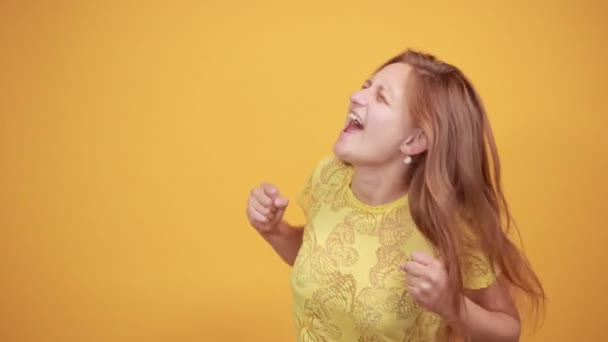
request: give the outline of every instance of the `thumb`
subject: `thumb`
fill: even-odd
[[[280,197],[275,198],[273,202],[274,206],[278,209],[281,210],[285,210],[285,209],[287,206],[289,201],[288,200],[284,198],[279,196]]]
[[[286,199],[281,197],[276,199],[275,199],[274,203],[276,208],[277,208],[277,213],[276,211],[275,217],[276,217],[280,219],[283,215],[289,203],[290,202]]]

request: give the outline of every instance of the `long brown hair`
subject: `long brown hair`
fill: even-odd
[[[455,293],[463,291],[462,266],[463,249],[472,245],[479,249],[487,259],[495,272],[499,273],[513,291],[524,294],[537,322],[544,310],[545,292],[538,278],[524,254],[508,237],[512,226],[518,234],[502,189],[500,163],[496,145],[486,112],[478,94],[469,80],[457,67],[438,60],[434,55],[408,50],[381,65],[378,70],[392,63],[406,63],[411,67],[405,96],[406,106],[416,125],[425,132],[429,149],[414,157],[408,175],[410,206],[414,221],[425,236],[435,247],[443,258],[451,285]],[[460,296],[453,296],[456,309],[460,304]],[[454,222],[462,222],[467,229],[466,233]]]

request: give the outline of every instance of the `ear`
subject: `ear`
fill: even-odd
[[[403,153],[407,155],[412,156],[422,153],[428,149],[428,140],[426,135],[423,130],[419,128],[415,128],[412,134],[404,141],[400,147],[400,149]]]

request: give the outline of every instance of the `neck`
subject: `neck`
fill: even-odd
[[[405,176],[407,168],[402,162],[397,161],[386,165],[362,166],[354,166],[354,171],[351,183],[351,188],[354,195],[362,202],[368,205],[375,206],[389,203],[400,198],[406,194],[408,189]]]

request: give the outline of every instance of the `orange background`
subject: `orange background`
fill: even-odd
[[[116,1],[1,1],[0,10],[0,341],[293,341],[288,269],[248,225],[244,211],[249,189],[263,180],[273,181],[292,199],[317,160],[328,154],[345,116],[348,96],[378,65],[407,46],[426,50],[461,67],[472,79],[487,105],[502,157],[506,190],[529,254],[550,296],[546,322],[540,331],[522,341],[607,341],[605,325],[607,301],[606,249],[608,140],[607,69],[608,4],[601,1],[415,1],[324,1],[289,2],[217,1],[134,2]],[[287,215],[293,222],[303,222],[301,212],[294,206]]]

